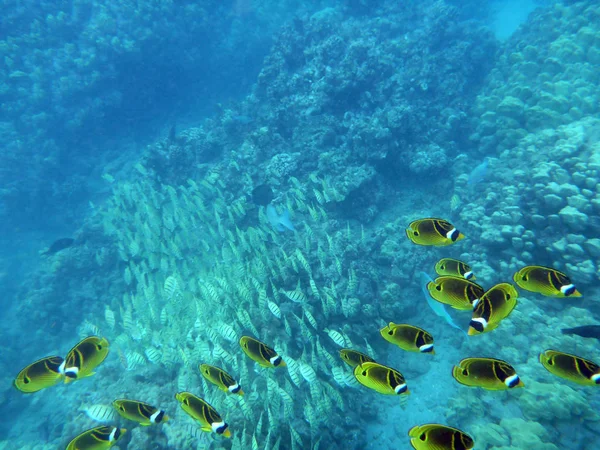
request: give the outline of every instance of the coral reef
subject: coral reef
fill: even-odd
[[[553,347],[583,355],[598,355],[594,345],[580,337],[560,335],[560,328],[594,322],[590,315],[598,312],[598,228],[600,137],[597,103],[596,6],[590,1],[558,4],[533,16],[530,24],[502,46],[496,66],[491,70],[496,44],[487,31],[459,19],[459,12],[442,1],[377,2],[371,11],[360,1],[299,16],[278,35],[251,95],[245,101],[221,109],[213,119],[150,145],[122,180],[105,173],[111,197],[82,228],[81,246],[49,258],[45,272],[31,274],[19,311],[37,330],[22,336],[11,330],[8,336],[28,350],[8,348],[7,360],[16,365],[51,351],[64,352],[64,335],[102,333],[113,345],[112,357],[88,380],[56,388],[65,402],[49,402],[55,393],[43,392],[32,401],[7,390],[0,391],[7,414],[59,414],[22,433],[22,440],[59,444],[91,423],[72,403],[106,404],[117,396],[136,395],[165,406],[175,420],[148,434],[136,428],[122,445],[184,448],[205,437],[177,407],[172,393],[186,389],[203,396],[229,421],[234,437],[226,447],[236,449],[279,445],[284,448],[366,448],[370,435],[379,435],[383,445],[405,446],[405,431],[418,420],[447,421],[473,433],[478,448],[552,450],[574,444],[582,448],[598,439],[598,409],[583,389],[546,373],[537,360],[540,351]],[[567,271],[587,299],[545,299],[522,293],[516,310],[494,332],[469,338],[445,325],[427,309],[417,279],[443,256],[457,256],[473,265],[478,280],[486,287],[509,278],[521,265],[539,263]],[[403,411],[396,402],[354,388],[349,370],[337,356],[339,341],[401,368],[415,394]],[[513,363],[527,387],[509,392],[483,392],[454,383],[448,365],[465,356],[492,354]],[[433,331],[443,359],[420,361],[421,354],[406,356],[377,337],[377,327],[387,320],[417,321]],[[402,230],[413,218],[439,214],[457,223],[468,238],[450,248],[426,249],[408,243]],[[287,363],[287,370],[260,370],[240,352],[236,339],[249,333],[274,346]],[[250,204],[248,194],[260,183],[272,185],[276,210],[288,209],[296,231],[280,232],[272,227],[263,208]],[[238,376],[247,396],[228,396],[205,383],[195,366],[200,362],[220,364]],[[486,175],[469,185],[469,173],[488,155]],[[125,36],[114,43],[122,53],[133,51]],[[450,196],[461,196],[460,206],[450,209]],[[110,8],[99,16],[111,28]],[[13,83],[25,76],[15,71]],[[11,135],[10,124],[0,131]],[[575,439],[568,429],[577,427]]]
[[[0,127],[0,136],[6,145],[0,157],[4,182],[0,194],[0,199],[12,213],[6,219],[22,226],[49,215],[67,202],[80,208],[71,207],[73,220],[88,202],[90,193],[85,191],[86,177],[95,175],[93,168],[117,157],[126,148],[132,158],[138,157],[129,147],[142,145],[156,138],[165,121],[170,121],[176,111],[179,116],[206,114],[214,104],[245,93],[251,84],[275,30],[296,12],[318,8],[321,1],[301,2],[297,0],[252,2],[236,2],[246,6],[235,8],[232,3],[213,0],[200,3],[189,1],[132,2],[128,1],[25,1],[1,5],[4,29],[0,33],[0,109],[3,118]],[[63,215],[72,214],[67,207]],[[229,85],[225,93],[222,85]]]

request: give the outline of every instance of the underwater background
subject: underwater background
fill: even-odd
[[[600,392],[597,386],[581,386],[547,372],[538,360],[540,352],[553,348],[600,363],[600,333],[587,337],[562,333],[563,329],[600,324],[599,278],[600,250],[600,5],[597,1],[475,0],[226,0],[184,1],[1,0],[0,4],[0,334],[3,344],[0,361],[0,449],[62,449],[82,431],[104,424],[128,428],[113,449],[411,449],[408,431],[417,424],[438,423],[458,428],[473,437],[476,449],[597,449],[600,438]],[[433,312],[423,291],[423,272],[434,279],[434,264],[446,256],[468,262],[482,287],[512,281],[514,272],[527,265],[549,266],[569,274],[583,298],[549,298],[520,289],[517,307],[494,332],[469,337]],[[21,369],[47,355],[65,355],[81,338],[99,334],[110,342],[110,354],[91,377],[24,395],[12,383]],[[452,367],[466,357],[494,357],[511,362],[525,386],[516,390],[491,391],[459,385],[452,377]],[[411,392],[403,398],[382,395],[358,384],[338,353],[341,347],[353,348],[402,373]],[[404,229],[415,219],[444,217],[467,237],[449,247],[422,247],[408,240]],[[186,390],[208,401],[230,425],[231,439],[204,432],[179,406],[174,394]],[[391,321],[425,328],[435,337],[435,356],[405,351],[383,340],[379,330]],[[109,407],[116,398],[135,398],[166,410],[170,421],[144,428],[120,417]],[[253,336],[277,350],[288,367],[263,369],[243,354],[237,341],[243,335]],[[197,368],[202,362],[225,368],[241,383],[245,396],[230,395],[207,383]],[[450,311],[453,319],[468,328],[470,313]]]

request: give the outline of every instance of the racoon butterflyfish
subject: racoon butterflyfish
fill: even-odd
[[[379,393],[387,395],[391,395],[410,394],[403,375],[395,369],[373,362],[366,362],[355,367],[354,371],[354,375],[359,383],[366,387],[374,390]]]
[[[65,383],[91,376],[96,372],[92,371],[105,360],[109,351],[109,342],[104,338],[96,336],[91,336],[82,340],[70,350],[60,368],[61,373],[65,375]]]
[[[513,278],[516,284],[521,288],[525,290],[541,294],[545,296],[556,297],[581,297],[582,295],[576,288],[567,275],[555,269],[541,266],[526,266],[514,274]]]
[[[239,384],[232,376],[222,369],[206,364],[201,364],[199,367],[200,372],[205,379],[214,384],[222,391],[240,395],[245,395]]]
[[[349,365],[354,368],[355,367],[366,362],[375,362],[375,360],[369,356],[356,350],[345,348],[339,350],[339,354],[343,361]]]
[[[263,367],[269,368],[276,367],[285,367],[286,365],[281,356],[276,353],[275,350],[258,340],[248,336],[242,336],[239,341],[240,346],[246,355]]]
[[[412,221],[406,230],[407,237],[414,243],[418,245],[429,246],[447,246],[461,240],[465,237],[456,227],[444,219],[434,218],[426,218]]]
[[[453,276],[462,277],[468,280],[474,281],[476,278],[470,266],[463,262],[452,258],[444,258],[436,263],[435,268],[436,273],[441,276]]]
[[[61,356],[48,356],[32,363],[20,371],[13,383],[16,389],[25,393],[33,393],[56,384],[63,378],[63,374],[60,373],[59,369],[64,360]]]
[[[113,401],[112,405],[123,418],[136,422],[143,426],[148,426],[165,422],[169,420],[169,418],[164,411],[146,403],[140,401],[124,399],[118,399]]]
[[[88,430],[75,437],[67,446],[66,450],[103,450],[108,449],[117,443],[117,442],[127,430],[125,429],[109,426],[100,426]]]
[[[477,357],[462,359],[458,365],[453,367],[452,374],[456,381],[464,385],[474,387],[478,387],[489,390],[504,390],[517,387],[524,387],[523,383],[512,366],[506,362],[498,359],[490,358],[482,358]]]
[[[437,301],[448,305],[458,310],[473,310],[473,303],[480,299],[485,292],[483,288],[479,285],[462,277],[446,276],[442,276],[435,279],[434,281],[427,284],[427,288],[431,297]]]
[[[426,424],[411,428],[409,432],[410,440],[412,447],[417,450],[470,450],[474,448],[474,441],[469,435],[458,429],[438,424]]]
[[[497,328],[501,321],[507,317],[515,307],[517,303],[518,292],[510,283],[501,283],[494,286],[484,293],[482,297],[475,302],[472,318],[469,324],[468,335],[474,335],[488,332]]]
[[[553,374],[560,377],[574,382],[581,385],[600,385],[600,366],[593,362],[574,355],[569,354],[554,350],[547,350],[540,354],[539,360],[546,369]]]
[[[180,392],[175,395],[175,397],[180,403],[181,408],[194,419],[200,423],[202,431],[209,432],[213,432],[219,435],[229,438],[231,437],[231,432],[229,429],[228,425],[211,405],[202,399],[188,392]]]
[[[426,353],[434,354],[434,347],[432,335],[426,331],[416,326],[405,324],[397,324],[390,322],[387,326],[383,327],[380,331],[381,336],[387,341],[397,346],[406,351]]]

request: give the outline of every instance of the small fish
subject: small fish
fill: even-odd
[[[562,334],[571,335],[577,335],[586,338],[593,338],[600,339],[600,325],[585,325],[587,326],[582,326],[571,328],[561,329]]]
[[[339,350],[339,354],[343,361],[345,362],[353,368],[357,366],[366,362],[375,362],[375,360],[365,354],[352,349],[344,348]]]
[[[209,432],[213,432],[219,435],[229,438],[231,437],[231,432],[229,429],[228,425],[211,405],[202,399],[188,392],[180,392],[175,395],[175,397],[180,403],[181,408],[190,416],[201,424],[202,431]]]
[[[94,421],[103,423],[107,423],[112,422],[116,419],[116,415],[114,409],[110,405],[100,404],[94,404],[96,405],[85,406],[79,409],[84,412],[88,417]]]
[[[542,266],[526,266],[514,274],[513,278],[516,284],[521,288],[525,290],[541,294],[545,296],[556,297],[581,297],[582,295],[576,288],[567,275],[555,269]]]
[[[472,310],[475,302],[481,298],[485,291],[481,286],[462,277],[442,276],[427,284],[427,288],[431,297],[437,301],[448,305],[458,310]]]
[[[20,371],[13,383],[16,389],[24,393],[33,393],[54,385],[58,383],[63,377],[59,370],[60,365],[65,361],[61,356],[48,356],[32,363]]]
[[[282,293],[289,299],[295,303],[306,303],[306,297],[302,291],[298,290],[289,291],[281,290],[281,294]]]
[[[469,186],[473,186],[479,183],[484,180],[487,174],[488,162],[488,157],[484,161],[473,168],[468,177],[467,183]]]
[[[74,244],[75,240],[71,238],[61,238],[52,243],[50,247],[46,251],[41,253],[41,255],[51,255],[59,252],[70,247]]]
[[[117,442],[127,430],[126,429],[109,426],[100,426],[88,430],[75,437],[67,446],[66,450],[103,450],[108,449],[117,443]]]
[[[465,237],[456,227],[446,220],[437,218],[425,218],[411,222],[406,230],[407,237],[414,243],[418,245],[429,246],[445,246],[450,245],[461,240]]]
[[[442,318],[451,326],[461,331],[466,335],[467,333],[458,325],[455,322],[446,309],[445,305],[434,300],[429,294],[427,287],[428,283],[433,283],[433,279],[429,275],[424,272],[419,272],[419,279],[421,287],[422,292],[430,308],[437,316]]]
[[[581,385],[600,385],[600,366],[593,362],[574,355],[569,354],[554,350],[547,350],[539,355],[539,359],[541,363],[548,371],[557,376],[574,382]]]
[[[271,203],[274,197],[273,192],[270,186],[265,184],[256,186],[252,191],[251,196],[251,202],[257,205],[266,206]]]
[[[469,324],[468,334],[470,336],[489,332],[497,328],[501,321],[505,319],[513,310],[516,306],[517,302],[518,294],[517,290],[509,283],[501,283],[494,286],[484,293],[479,300],[474,301],[474,308],[472,317]]]
[[[467,358],[460,361],[458,366],[454,366],[452,374],[456,381],[464,385],[474,387],[480,387],[489,390],[504,390],[524,386],[514,368],[506,362],[498,359],[490,358]]]
[[[393,395],[410,394],[403,375],[395,369],[373,362],[366,362],[355,367],[354,371],[354,375],[357,381],[364,386],[384,395]]]
[[[469,435],[458,429],[438,424],[426,424],[411,428],[408,433],[412,447],[417,450],[470,450],[474,448],[474,441]]]
[[[252,124],[253,120],[250,116],[244,115],[234,115],[231,117],[233,122],[244,125]]]
[[[294,225],[292,223],[289,214],[289,212],[286,208],[281,215],[278,214],[274,206],[269,203],[266,208],[266,214],[270,224],[279,232],[284,232],[286,229],[291,231],[295,231]]]
[[[59,369],[60,373],[65,375],[65,383],[84,378],[94,375],[93,370],[104,361],[109,352],[109,344],[106,339],[96,336],[91,336],[84,339],[71,349]]]
[[[146,403],[134,400],[122,399],[118,399],[113,401],[112,405],[123,418],[134,421],[143,426],[149,426],[155,424],[163,423],[169,420],[169,418],[164,411]]]
[[[452,258],[442,258],[435,266],[435,270],[438,275],[443,276],[451,276],[462,277],[468,280],[474,281],[476,279],[470,266],[463,262]]]
[[[248,336],[242,336],[239,341],[239,344],[246,355],[263,367],[269,368],[276,367],[285,367],[286,365],[281,356],[276,353],[275,350],[260,341]]]
[[[173,123],[169,130],[169,132],[167,138],[167,142],[170,144],[176,144],[177,142],[177,128],[176,123]]]
[[[380,331],[381,336],[387,341],[407,351],[435,354],[432,334],[418,327],[406,324],[397,324],[390,322],[387,326],[383,327]]]
[[[201,364],[199,367],[200,372],[205,379],[214,384],[222,391],[240,395],[245,395],[239,384],[234,378],[225,371],[217,367],[206,364]]]
[[[335,344],[341,347],[346,347],[347,343],[345,338],[339,331],[325,328],[324,330]]]
[[[450,200],[450,207],[451,211],[455,211],[459,208],[461,204],[461,200],[459,196],[457,194],[453,194]]]

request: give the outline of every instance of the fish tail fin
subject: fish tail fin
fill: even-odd
[[[279,219],[279,223],[286,228],[292,231],[295,231],[294,225],[292,224],[289,211],[287,209],[283,211],[283,212]]]

